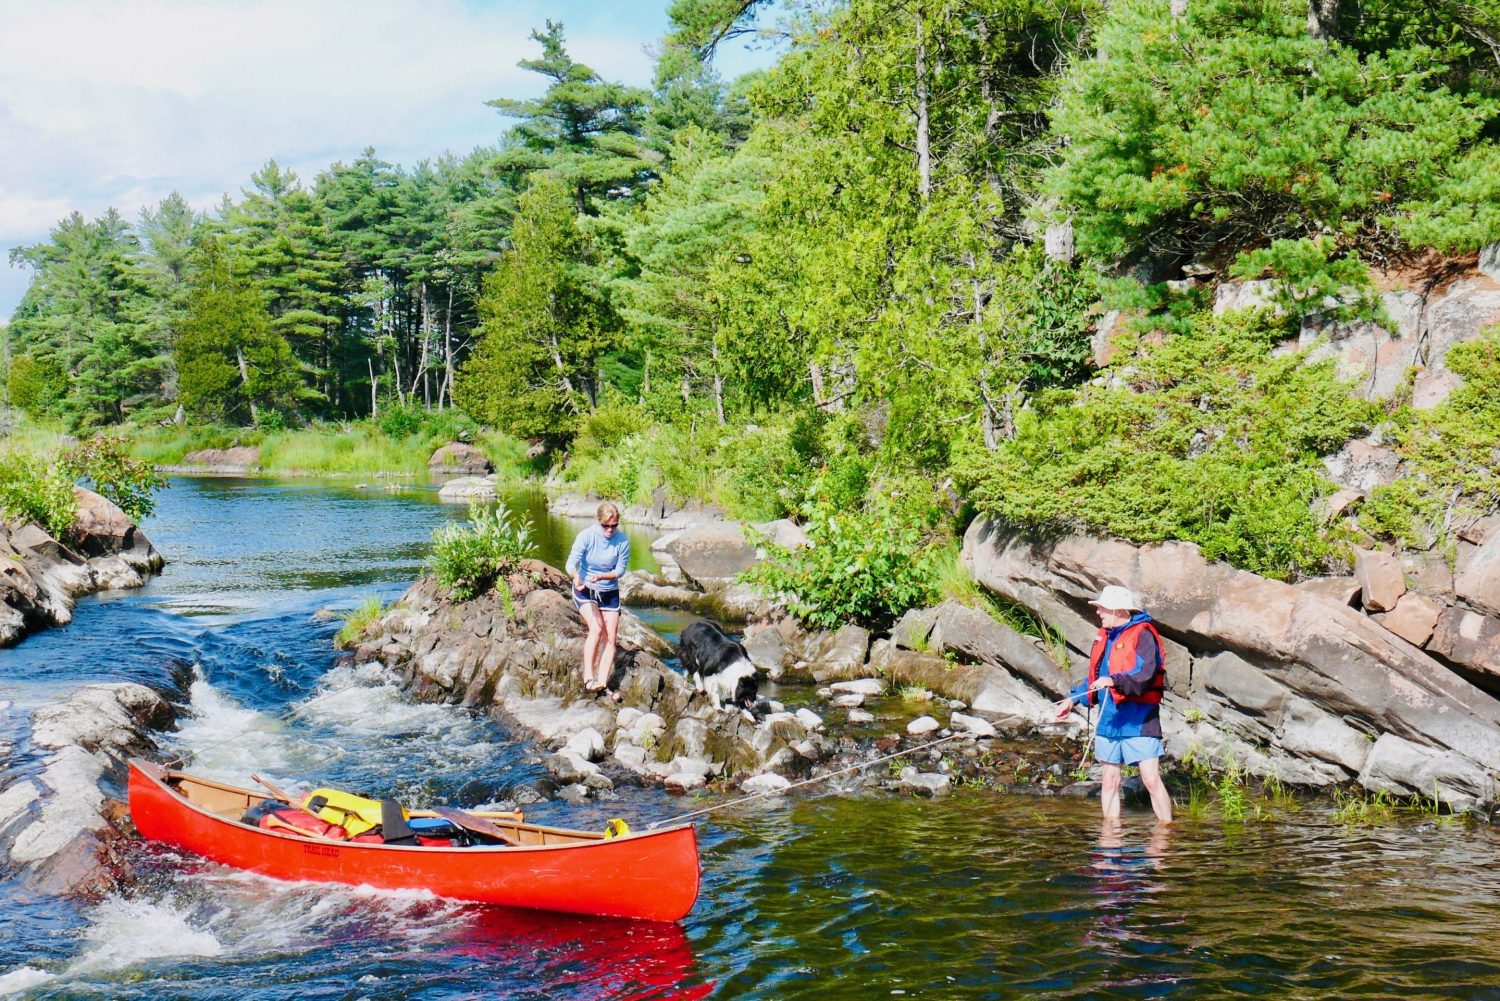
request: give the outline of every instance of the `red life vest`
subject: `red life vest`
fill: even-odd
[[[1139,695],[1128,695],[1111,686],[1110,691],[1115,703],[1130,702],[1153,704],[1160,704],[1165,687],[1165,649],[1159,634],[1151,621],[1143,621],[1125,627],[1116,638],[1112,647],[1108,647],[1111,665],[1125,665],[1112,673],[1127,673],[1134,670],[1140,637],[1148,631],[1156,641],[1158,652],[1158,663],[1147,691]],[[1097,679],[1107,646],[1108,630],[1101,627],[1091,650],[1089,669],[1089,683],[1090,689]]]

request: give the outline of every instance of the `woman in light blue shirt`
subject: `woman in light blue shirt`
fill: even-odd
[[[573,598],[588,628],[582,656],[582,675],[585,691],[606,692],[615,659],[620,603],[619,579],[626,573],[630,553],[629,538],[619,528],[620,512],[615,504],[605,501],[596,508],[598,524],[581,531],[573,542],[565,567],[573,580]],[[617,693],[610,691],[609,696],[616,701],[621,700]]]

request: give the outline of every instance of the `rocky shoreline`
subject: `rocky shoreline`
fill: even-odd
[[[0,647],[13,645],[33,631],[69,623],[78,598],[106,589],[142,587],[147,576],[160,570],[165,562],[146,537],[119,507],[97,493],[75,486],[78,515],[67,543],[54,538],[39,523],[0,524],[0,589]]]
[[[30,718],[29,740],[44,755],[36,767],[12,778],[0,796],[0,851],[11,869],[19,871],[28,886],[40,893],[78,895],[92,900],[114,888],[128,868],[121,850],[134,835],[125,801],[126,763],[131,756],[153,754],[157,746],[148,734],[171,727],[177,712],[165,696],[137,683],[85,685],[60,702],[37,709]]]
[[[1487,533],[1460,555],[1467,592],[1429,597],[1421,579],[1383,578],[1374,557],[1361,558],[1357,577],[1311,580],[1294,586],[1206,561],[1190,543],[1142,546],[1078,536],[1042,543],[979,518],[966,533],[963,559],[980,585],[1058,630],[1053,643],[1019,633],[983,612],[954,602],[909,613],[884,637],[850,625],[834,632],[807,632],[779,611],[775,603],[735,583],[733,576],[760,557],[741,526],[708,512],[666,513],[655,524],[676,516],[686,522],[654,543],[664,575],[630,574],[625,581],[627,602],[681,607],[724,620],[748,622],[743,639],[753,661],[768,677],[801,676],[818,683],[876,677],[888,686],[920,687],[986,715],[1037,720],[1083,671],[1096,627],[1086,603],[1105,583],[1124,583],[1141,595],[1167,637],[1170,691],[1163,707],[1169,755],[1316,790],[1356,784],[1369,792],[1433,798],[1455,811],[1487,811],[1500,802],[1500,710],[1482,660],[1459,662],[1415,645],[1403,635],[1404,620],[1388,612],[1406,594],[1442,604],[1481,638],[1500,625],[1466,595],[1489,593],[1490,548],[1500,552],[1500,532]],[[572,516],[592,507],[590,499],[556,498],[553,509]],[[756,529],[767,534],[786,531],[774,522]]]

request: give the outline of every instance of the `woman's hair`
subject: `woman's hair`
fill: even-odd
[[[618,506],[610,501],[603,501],[598,506],[596,510],[596,519],[601,523],[605,521],[611,515],[618,521],[620,517],[620,512]]]

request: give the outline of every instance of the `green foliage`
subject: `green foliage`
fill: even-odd
[[[1066,83],[1054,127],[1071,140],[1047,186],[1074,215],[1080,248],[1108,259],[1138,251],[1185,256],[1222,245],[1237,249],[1262,239],[1337,234],[1345,239],[1388,240],[1379,227],[1409,215],[1409,232],[1428,232],[1466,183],[1488,184],[1471,154],[1497,103],[1477,88],[1449,89],[1444,79],[1469,50],[1461,43],[1436,48],[1408,39],[1365,49],[1315,37],[1306,29],[1307,6],[1282,0],[1203,0],[1175,17],[1164,0],[1135,0],[1112,6],[1098,27],[1097,46],[1103,57],[1080,62]]]
[[[35,521],[56,539],[67,540],[77,519],[77,506],[72,479],[65,473],[39,456],[25,451],[9,450],[0,453],[0,513],[19,522]]]
[[[376,623],[384,611],[384,606],[377,596],[369,596],[362,601],[360,605],[341,614],[342,624],[334,639],[334,645],[340,649],[347,649],[366,636],[371,626]]]
[[[181,404],[191,413],[204,420],[261,423],[261,411],[295,409],[299,387],[295,359],[285,339],[273,329],[264,306],[254,289],[232,273],[230,254],[214,240],[203,244],[197,259],[198,270],[187,299],[183,328],[175,346]]]
[[[607,302],[587,278],[595,249],[578,224],[577,209],[567,188],[554,178],[542,177],[519,199],[511,246],[486,282],[481,306],[484,322],[478,349],[462,370],[455,396],[466,411],[518,437],[570,439],[579,413],[591,408],[599,396],[596,375],[601,357],[616,345],[615,320]]]
[[[1365,427],[1375,414],[1372,406],[1352,399],[1328,363],[1308,364],[1299,353],[1271,354],[1280,328],[1257,315],[1201,316],[1193,335],[1173,337],[1141,359],[1128,388],[1091,388],[1042,400],[1019,423],[1016,438],[994,452],[971,448],[958,469],[980,510],[1041,531],[1091,530],[1139,542],[1181,539],[1199,543],[1205,556],[1276,578],[1316,573],[1343,557],[1337,544],[1325,538],[1310,505],[1325,489],[1318,460]]]
[[[631,196],[651,179],[657,159],[640,135],[649,97],[646,91],[602,80],[592,69],[573,60],[566,50],[562,24],[548,20],[545,31],[532,31],[531,38],[542,45],[542,58],[520,61],[519,66],[550,81],[542,97],[528,100],[501,98],[487,102],[506,116],[520,120],[494,162],[495,168],[516,177],[541,171],[559,179],[579,213],[591,210],[595,201]]]
[[[741,578],[759,586],[768,593],[786,595],[789,610],[801,621],[816,628],[831,629],[853,622],[874,627],[886,627],[907,610],[930,603],[935,593],[931,560],[933,543],[925,528],[886,499],[855,509],[835,507],[825,499],[816,499],[803,505],[804,529],[812,545],[793,550],[767,543],[767,560],[743,574]]]
[[[7,392],[9,403],[35,417],[54,413],[57,406],[66,396],[67,388],[66,372],[54,357],[35,358],[29,355],[21,355],[12,361],[6,380]]]
[[[1410,545],[1428,545],[1446,520],[1456,517],[1462,522],[1500,510],[1500,466],[1495,447],[1500,440],[1500,328],[1493,328],[1478,339],[1454,346],[1447,355],[1447,365],[1464,380],[1441,405],[1427,410],[1403,409],[1397,416],[1396,448],[1405,461],[1406,474],[1392,483],[1375,487],[1358,509],[1358,525],[1370,534]]]
[[[480,505],[470,505],[468,525],[448,523],[436,530],[433,537],[433,549],[428,561],[428,568],[442,586],[448,589],[457,601],[467,601],[488,589],[501,577],[514,570],[519,561],[531,552],[533,543],[529,526],[502,506],[497,505],[487,510]]]
[[[1347,320],[1374,316],[1379,300],[1366,264],[1351,254],[1333,260],[1334,245],[1332,240],[1321,237],[1273,241],[1269,247],[1241,254],[1231,271],[1238,277],[1254,280],[1267,273],[1274,282],[1271,302],[1292,320],[1299,321],[1307,315],[1317,313],[1330,319]]]
[[[1333,815],[1335,821],[1348,826],[1376,826],[1389,823],[1394,819],[1397,805],[1393,797],[1382,790],[1371,794],[1360,790],[1350,791],[1340,790],[1335,793],[1337,805]]]
[[[62,456],[59,465],[62,471],[75,478],[87,478],[95,491],[118,506],[133,521],[137,522],[151,515],[155,509],[155,493],[168,485],[152,466],[131,456],[129,442],[121,436],[97,435],[81,441]]]

